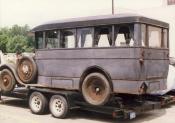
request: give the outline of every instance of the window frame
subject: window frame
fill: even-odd
[[[44,39],[45,43],[45,47],[43,48],[48,49],[54,49],[59,48],[60,44],[60,40],[59,35],[60,37],[60,31],[55,29],[56,30],[49,30],[45,31],[45,41]],[[48,41],[46,44],[46,39],[48,38],[47,33],[49,32],[53,32],[51,31],[56,31],[57,33],[57,38],[53,38],[58,40],[57,44],[58,43],[57,45],[58,47],[47,48],[47,45]]]
[[[74,30],[75,36],[75,47],[73,48],[62,48],[60,44],[58,48],[49,48],[52,49],[69,49],[86,48],[103,48],[120,47],[139,47],[156,48],[169,48],[169,28],[162,27],[149,24],[143,23],[138,23],[132,22],[134,23],[126,23],[116,24],[102,25],[94,26],[78,27],[74,28],[58,29],[48,30],[38,31],[43,33],[43,46],[45,46],[39,49],[47,49],[45,45],[46,45],[46,31],[52,31],[54,30],[58,32],[58,42],[61,43],[61,31],[64,30]],[[115,37],[116,33],[116,29],[115,29],[117,25],[120,27],[122,27],[122,25],[127,26],[128,26],[130,30],[130,26],[132,25],[134,29],[133,30],[133,37],[132,37],[134,41],[134,45],[132,46],[116,46],[116,41]],[[112,45],[105,47],[96,47],[95,44],[95,28],[97,28],[98,27],[112,27],[111,33]],[[93,42],[92,47],[78,47],[78,29],[88,28],[93,30],[92,33],[92,37]],[[149,26],[156,27],[160,28],[162,30],[161,33],[161,47],[150,47],[149,42],[149,37],[148,33],[149,29],[148,28]],[[140,40],[138,37],[139,33],[138,29],[136,32],[135,30],[135,26],[136,24],[140,25],[140,29],[141,31],[141,26],[142,24],[145,25],[145,46],[142,46],[141,38]],[[167,47],[163,46],[164,42],[164,38],[163,31],[165,28],[167,31]],[[36,49],[38,49],[37,44],[37,40],[36,43]],[[38,33],[39,32],[35,32],[35,39],[36,37],[36,33]],[[138,33],[136,37],[135,34],[135,33]],[[140,35],[141,37],[141,34]]]
[[[44,34],[45,36],[44,31],[38,31],[40,32],[35,32],[35,49],[45,49],[44,45],[45,47],[45,38]],[[38,33],[41,33],[42,37],[42,46],[43,47],[39,48],[38,39],[39,35],[38,37]]]
[[[60,47],[58,48],[66,49],[70,49],[72,48],[64,47],[61,46],[63,42],[61,41],[63,41],[63,37],[62,32],[67,31],[68,31],[72,32],[75,39],[74,42],[74,48],[78,47],[77,46],[77,29],[76,28],[73,28],[69,29],[61,29],[59,30],[60,36],[59,35],[60,41]]]
[[[96,26],[94,27],[94,38],[93,38],[93,47],[97,48],[112,47],[113,46],[113,42],[114,41],[113,38],[114,36],[113,35],[115,32],[113,32],[113,27],[114,25],[102,25],[102,26]],[[110,37],[111,38],[111,45],[110,45],[110,42],[109,39],[108,39],[109,46],[102,46],[100,47],[98,46],[100,39],[98,39],[98,43],[94,41],[96,41],[96,37],[95,37],[96,34],[95,34],[96,29],[99,29],[99,28],[103,29],[103,28],[107,28],[109,32],[109,35],[112,35]],[[106,34],[108,38],[108,34]],[[99,34],[101,35],[100,33],[98,34],[99,35]],[[110,28],[112,29],[110,30]],[[111,31],[111,32],[110,32]],[[97,44],[96,44],[97,43]]]
[[[94,46],[94,31],[95,31],[94,27],[84,27],[80,28],[76,28],[76,48],[93,48]],[[86,29],[90,29],[90,30],[92,33],[92,46],[90,47],[79,47],[79,39],[80,35],[79,37],[79,31],[82,31]]]
[[[135,47],[140,46],[135,42],[139,42],[137,40],[139,39],[135,39],[135,33],[134,35],[135,31],[135,24],[138,24],[136,23],[124,23],[122,24],[115,24],[113,28],[114,28],[114,32],[112,33],[114,33],[113,36],[113,46],[116,47]],[[118,35],[121,27],[127,27],[129,29],[129,33],[131,33],[132,32],[133,34],[133,37],[132,35],[130,40],[130,42],[132,38],[134,41],[134,42],[133,46],[117,46],[116,44]],[[132,25],[133,27],[133,33],[131,28],[131,27]],[[115,29],[118,28],[117,30]],[[125,40],[126,42],[126,39]]]

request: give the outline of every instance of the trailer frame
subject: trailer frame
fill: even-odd
[[[161,96],[159,95],[145,95],[145,101],[143,102],[136,101],[131,104],[127,105],[109,105],[109,104],[102,106],[94,106],[87,103],[83,100],[82,96],[79,92],[73,91],[62,90],[47,88],[41,87],[27,86],[29,87],[16,88],[13,92],[4,94],[0,90],[0,100],[2,100],[1,96],[13,97],[15,98],[28,99],[31,93],[34,92],[39,92],[45,95],[60,95],[65,97],[69,105],[69,110],[78,109],[80,109],[94,112],[99,113],[110,115],[114,118],[130,119],[134,119],[135,118],[139,115],[147,111],[156,110],[154,109],[159,109],[175,102],[175,91],[170,91],[170,92],[166,94]],[[119,101],[120,103],[120,98]]]

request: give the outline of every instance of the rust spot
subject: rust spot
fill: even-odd
[[[140,55],[141,53],[140,57],[139,62],[141,66],[144,64],[144,59],[145,53],[143,49],[142,48]]]

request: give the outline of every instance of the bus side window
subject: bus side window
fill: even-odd
[[[44,43],[43,32],[37,32],[35,33],[36,47],[38,49],[43,49],[44,47]]]
[[[131,27],[127,26],[123,26],[119,27],[116,27],[115,30],[115,46],[134,46],[134,43],[133,36],[134,38],[133,33],[134,33],[133,30],[132,25]]]
[[[95,28],[95,37],[94,41],[96,41],[94,43],[95,47],[108,47],[112,46],[112,26],[106,26],[104,27],[99,27]]]
[[[63,48],[75,48],[76,40],[75,36],[76,38],[76,30],[72,29],[73,30],[62,30],[61,33],[61,38],[60,47]]]
[[[56,31],[47,31],[46,34],[45,44],[46,48],[50,49],[53,48],[58,48],[59,46],[58,32],[59,31],[54,30]]]
[[[79,48],[88,47],[92,47],[93,43],[93,29],[91,28],[82,28],[80,29],[77,30],[78,35],[77,33],[78,46]]]

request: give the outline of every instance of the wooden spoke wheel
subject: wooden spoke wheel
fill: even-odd
[[[31,83],[32,83],[32,82],[35,78],[36,76],[37,68],[35,63],[33,59],[29,57],[23,57],[20,59],[19,60],[17,64],[17,73],[21,81],[26,84]]]
[[[1,71],[0,78],[0,87],[4,93],[9,93],[9,92],[13,91],[14,87],[15,87],[16,83],[14,76],[10,70],[6,69],[5,69]]]

